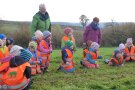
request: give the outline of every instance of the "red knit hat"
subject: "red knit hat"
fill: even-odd
[[[64,32],[67,36],[72,30],[73,32],[73,29],[69,27],[67,27],[64,29]]]

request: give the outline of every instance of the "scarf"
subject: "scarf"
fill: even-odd
[[[93,22],[89,25],[91,26],[93,30],[100,30],[99,25],[98,23]]]
[[[45,14],[43,14],[40,12],[38,12],[38,16],[39,15],[41,20],[44,21],[48,19],[49,17],[49,15],[47,11]]]

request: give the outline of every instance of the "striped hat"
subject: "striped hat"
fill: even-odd
[[[21,49],[20,57],[27,61],[29,61],[31,59],[32,55],[33,54],[29,51],[25,49]]]
[[[21,46],[15,45],[11,48],[10,53],[11,54],[15,56],[19,56],[21,52],[20,50],[23,49]]]

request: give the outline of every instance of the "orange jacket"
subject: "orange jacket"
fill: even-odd
[[[35,61],[34,55],[33,57],[32,57],[30,62],[34,62],[31,64],[31,70],[32,70],[31,74],[34,75],[38,74],[36,73],[41,73],[41,69],[39,64],[36,63],[39,61],[38,58],[39,57],[41,56],[39,51],[37,51],[36,55],[37,53],[36,57],[37,56]]]
[[[70,40],[68,36],[63,36],[62,40],[63,39],[66,43],[69,39]],[[75,41],[74,37],[71,37],[71,41],[74,42],[75,42]]]
[[[62,62],[62,67],[63,65],[64,70],[69,70],[73,68],[74,68],[73,55],[71,51],[67,49],[65,49],[68,55],[68,58],[67,56],[66,60],[68,63],[69,64],[64,64],[66,63]]]
[[[123,64],[124,57],[122,55],[120,59],[120,60],[115,59],[117,58],[111,58],[111,60],[109,61],[116,63],[114,64],[119,65]]]
[[[3,53],[0,49],[0,59],[1,59],[9,55],[9,52],[8,47],[5,46],[4,49],[5,47],[5,53]],[[9,67],[9,62],[5,62],[5,63],[0,62],[0,72],[4,70]]]
[[[126,60],[130,60],[130,58],[133,60],[135,60],[135,57],[132,57],[133,54],[135,54],[135,46],[132,46],[130,50],[130,52],[127,46],[125,49],[125,53],[130,56],[126,58]]]
[[[10,66],[7,72],[0,72],[1,80],[0,81],[2,82],[1,86],[2,90],[3,90],[4,87],[4,90],[6,89],[7,90],[21,90],[25,88],[28,84],[30,80],[28,79],[24,76],[24,72],[26,68],[26,66],[30,66],[31,65],[27,62],[17,67],[13,67],[11,68]]]
[[[88,49],[84,49],[82,54],[83,60],[86,59],[86,54],[90,51]]]
[[[91,52],[89,52],[92,57],[93,60],[96,60],[98,56],[97,53]]]
[[[135,54],[135,46],[132,46],[130,50],[130,52],[127,46],[125,49],[125,53],[128,54]]]
[[[71,40],[73,42],[74,50],[76,50],[76,46],[74,37],[71,37],[71,39],[67,36],[63,36],[62,39],[61,44],[61,48],[65,47],[65,42],[68,42],[66,41]]]
[[[46,52],[42,52],[40,49],[41,53],[40,51],[42,59],[42,61],[41,68],[44,69],[48,67],[49,67],[49,63],[51,59],[50,58],[50,54],[49,47],[47,43],[47,41],[46,43],[43,39],[40,43],[40,44],[44,49]]]
[[[89,50],[88,49],[84,49],[83,52],[83,60],[84,58],[86,61],[86,55],[84,55],[85,54],[90,53],[90,56],[91,55],[93,60],[96,60],[98,56],[98,52],[95,53],[90,51],[89,53]]]
[[[9,55],[9,52],[8,47],[5,46],[4,49],[5,49],[5,53],[3,53],[0,49],[0,59],[5,57]]]

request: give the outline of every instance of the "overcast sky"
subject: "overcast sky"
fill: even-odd
[[[90,20],[91,21],[94,16],[99,17],[101,22],[104,22],[111,21],[111,18],[112,19],[118,22],[135,22],[135,0],[0,0],[0,19],[6,20],[21,21],[31,21],[33,16],[37,11],[38,13],[38,7],[40,3],[44,3],[46,6],[46,8],[50,16],[51,21],[54,22],[79,22],[79,16],[83,14],[87,16]]]

